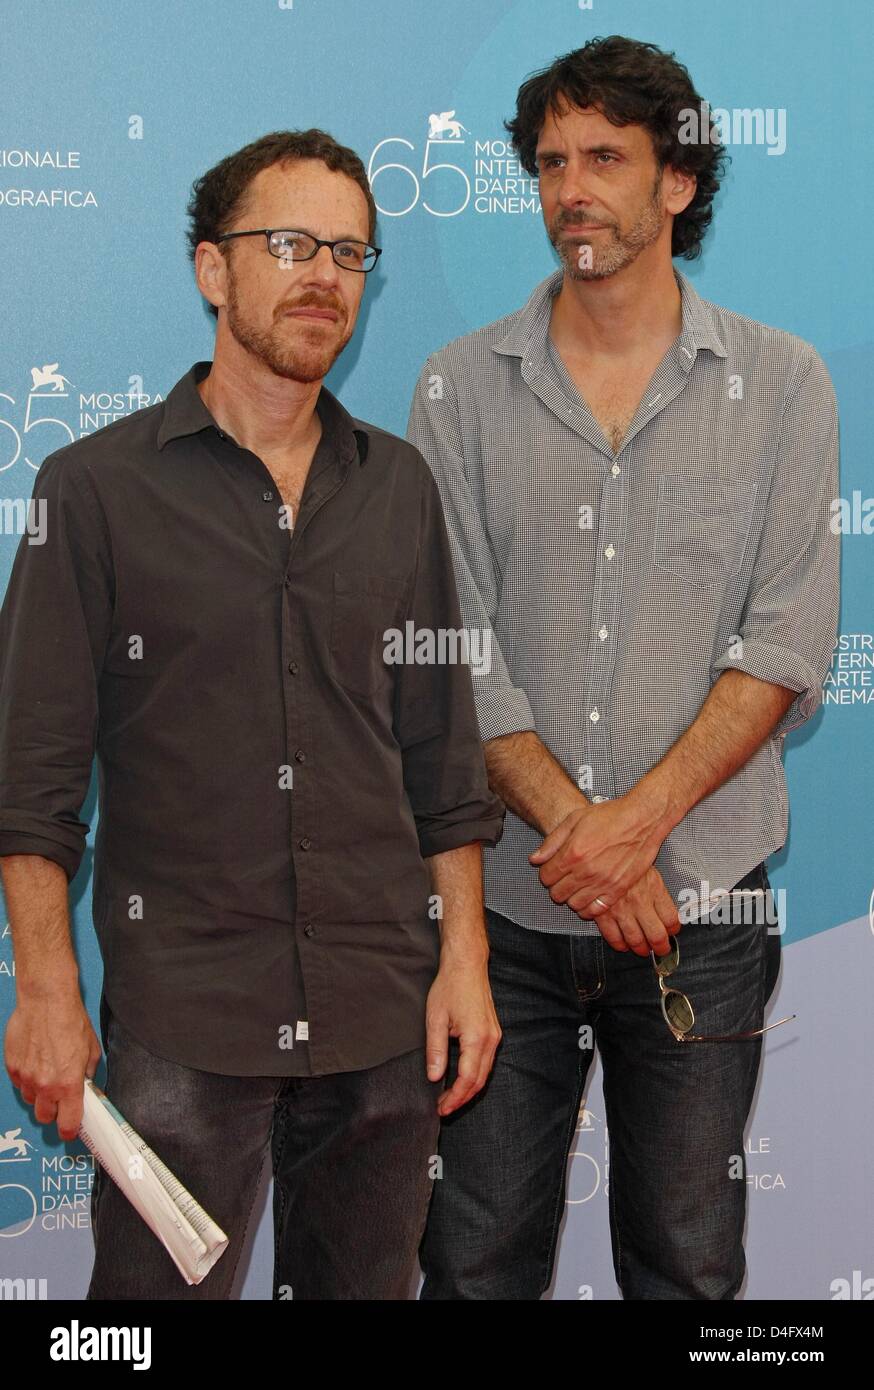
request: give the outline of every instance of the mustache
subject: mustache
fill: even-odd
[[[579,218],[572,221],[563,216],[553,224],[553,230],[555,234],[565,231],[570,231],[585,226],[591,226],[604,227],[614,225],[611,223],[601,221],[593,217],[583,219]]]
[[[331,310],[337,313],[340,318],[345,319],[347,311],[344,303],[337,298],[321,296],[314,291],[308,291],[293,301],[286,302],[279,306],[277,313],[292,309],[312,307]]]

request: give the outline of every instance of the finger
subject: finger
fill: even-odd
[[[38,1123],[43,1124],[52,1123],[56,1118],[58,1106],[56,1102],[39,1094],[34,1105],[34,1116]]]
[[[83,1097],[81,1093],[76,1093],[63,1096],[57,1105],[57,1127],[59,1136],[63,1139],[69,1140],[77,1137],[81,1125],[83,1109]]]
[[[613,913],[618,923],[624,939],[630,949],[639,955],[646,955],[650,950],[644,934],[637,923],[636,915],[625,906],[618,904],[614,906]]]
[[[443,1098],[450,1107],[443,1109],[443,1113],[449,1113],[450,1109],[457,1109],[471,1098],[479,1072],[479,1064],[482,1058],[481,1044],[472,1045],[462,1043],[459,1059],[459,1071],[452,1085]]]
[[[665,925],[651,903],[636,904],[635,910],[638,923],[646,938],[649,946],[658,955],[663,955],[669,952],[671,948],[670,940]]]
[[[497,1048],[497,1042],[494,1046],[490,1045],[483,1048],[480,1069],[473,1086],[471,1097],[479,1093],[485,1085],[492,1071]]]
[[[550,865],[547,870],[540,870],[541,881],[548,890],[553,901],[559,904],[569,902],[573,895],[579,895],[582,906],[591,902],[598,886],[597,882],[588,873],[581,879],[580,871],[555,872]],[[606,897],[602,896],[601,903],[596,906],[596,912],[606,911]],[[591,917],[595,914],[586,914]]]
[[[578,898],[583,898],[584,894],[575,895],[569,900],[567,905],[572,908],[581,919],[588,921],[595,920],[600,932],[611,947],[619,952],[628,950],[615,916],[609,911],[600,911],[599,916],[595,919],[582,912],[577,905]]]
[[[579,886],[567,899],[567,904],[583,918],[590,920],[595,920],[612,908],[605,894],[596,899],[591,896],[595,884],[591,882],[581,888]],[[588,907],[593,907],[594,911],[589,911]]]
[[[678,932],[681,928],[682,924],[675,904],[663,882],[659,882],[654,895],[654,905],[668,932],[672,934]]]
[[[447,1115],[465,1103],[474,1094],[474,1083],[479,1072],[482,1044],[478,1041],[474,1043],[461,1040],[461,1048],[456,1079],[450,1089],[442,1095],[438,1108],[441,1115]]]
[[[630,877],[626,869],[620,875],[609,878],[605,884],[603,877],[599,885],[597,880],[591,879],[578,885],[581,892],[585,892],[587,886],[592,896],[588,902],[582,904],[584,914],[589,917],[595,917],[607,910],[614,910],[628,898],[630,891],[635,887],[637,880]],[[628,906],[627,901],[624,906]]]
[[[599,930],[607,943],[615,950],[621,952],[627,952],[629,948],[621,932],[618,922],[611,912],[602,914],[597,920]]]
[[[596,920],[607,911],[612,911],[616,914],[617,909],[625,896],[625,893],[613,894],[606,890],[595,898],[585,901],[585,894],[581,895],[581,912],[583,916]]]
[[[553,855],[566,841],[572,832],[573,826],[565,826],[563,822],[547,835],[535,851],[529,854],[529,862],[540,865]]]
[[[541,883],[548,889],[567,877],[571,882],[571,892],[574,887],[578,888],[583,884],[591,884],[591,894],[595,893],[595,882],[580,852],[574,850],[573,845],[567,844],[558,848],[547,861],[538,870]]]

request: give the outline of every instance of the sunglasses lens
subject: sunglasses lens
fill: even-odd
[[[694,1024],[694,1015],[688,999],[683,993],[672,989],[663,996],[662,1006],[667,1020],[673,1028],[682,1033],[688,1032]]]
[[[679,949],[677,939],[672,937],[671,948],[665,955],[657,955],[651,951],[651,955],[655,969],[660,976],[666,976],[670,974],[677,968],[679,960]]]

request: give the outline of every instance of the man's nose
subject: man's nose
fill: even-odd
[[[592,201],[592,197],[586,187],[586,180],[582,170],[566,166],[558,191],[558,200],[561,206],[569,210],[590,205]]]
[[[304,263],[307,271],[306,278],[312,282],[325,286],[337,285],[340,270],[333,258],[332,248],[326,246],[322,246],[317,249],[316,255]]]

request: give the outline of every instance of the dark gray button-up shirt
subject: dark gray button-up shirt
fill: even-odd
[[[433,468],[446,512],[465,624],[492,632],[490,671],[472,669],[482,739],[534,728],[573,779],[595,802],[624,794],[654,765],[692,722],[720,672],[732,667],[799,692],[776,731],[735,775],[691,810],[666,840],[655,862],[679,906],[708,902],[711,889],[730,889],[785,841],[789,820],[781,738],[815,711],[837,633],[839,538],[829,527],[829,502],[838,495],[838,435],[834,392],[824,363],[807,342],[704,301],[681,273],[682,331],[660,364],[615,455],[565,368],[548,334],[552,297],[562,287],[561,269],[539,284],[523,309],[439,349],[426,361],[414,396],[407,434]],[[541,931],[594,934],[598,927],[551,900],[526,856],[542,841],[539,833],[508,812],[504,839],[485,862],[486,904],[521,924]]]
[[[45,544],[20,543],[0,620],[0,854],[38,853],[77,873],[88,827],[78,819],[97,751],[100,811],[94,855],[94,919],[104,961],[106,999],[122,1024],[153,1052],[182,1064],[228,1074],[303,1075],[362,1069],[424,1044],[424,1000],[438,962],[439,936],[426,857],[478,840],[494,844],[501,834],[503,806],[488,788],[468,665],[386,664],[383,633],[391,627],[458,628],[461,622],[447,534],[433,476],[409,443],[352,417],[323,386],[316,404],[323,428],[292,530],[264,462],[220,430],[195,388],[212,364],[200,361],[178,382],[167,398],[47,457],[35,480],[34,499],[45,506]]]

